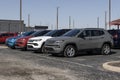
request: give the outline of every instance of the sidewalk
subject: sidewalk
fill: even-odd
[[[116,72],[120,72],[120,61],[110,61],[112,62],[107,62],[103,64],[103,68],[106,68],[104,69],[112,71]]]

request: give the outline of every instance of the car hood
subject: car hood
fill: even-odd
[[[35,37],[29,38],[33,40],[36,39],[44,39],[53,38],[50,36],[41,36],[39,37]]]

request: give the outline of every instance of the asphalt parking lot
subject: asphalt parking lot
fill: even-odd
[[[88,53],[89,54],[84,54],[78,55],[78,56],[73,58],[69,58],[58,56],[53,56],[49,54],[34,53],[33,51],[22,51],[18,49],[13,50],[13,49],[8,48],[5,46],[0,46],[0,80],[120,80],[120,73],[110,71],[106,70],[102,67],[103,63],[111,61],[116,61],[120,60],[120,49],[113,49],[111,55],[100,55],[92,54],[92,55]]]

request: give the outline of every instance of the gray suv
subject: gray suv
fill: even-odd
[[[98,52],[96,53],[106,54],[104,55],[110,54],[111,50],[111,48],[113,45],[113,39],[112,37],[106,30],[98,28],[84,28],[82,29],[75,29],[71,30],[63,35],[64,36],[49,39],[45,42],[44,49],[45,47],[45,52],[50,53],[55,55],[56,54],[60,53],[64,55],[66,57],[74,57],[77,53],[78,55],[78,51],[85,51],[89,52],[95,50]]]

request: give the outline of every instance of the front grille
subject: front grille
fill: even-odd
[[[33,46],[28,45],[27,47],[29,48],[33,48]]]

